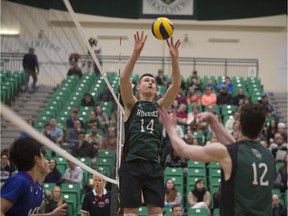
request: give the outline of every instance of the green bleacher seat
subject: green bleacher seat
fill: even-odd
[[[203,162],[199,162],[191,160],[188,160],[187,162],[187,166],[188,170],[190,168],[201,168],[205,169],[205,163]]]
[[[74,196],[75,193],[76,196],[76,203],[80,203],[81,187],[81,185],[80,184],[76,184],[62,183],[61,186],[62,193],[72,195]]]
[[[219,208],[215,208],[213,211],[213,216],[220,216],[220,209]]]
[[[209,214],[208,209],[204,208],[189,208],[187,212],[188,213],[187,216],[209,216]]]
[[[75,211],[76,213],[77,203],[77,196],[78,195],[74,194],[67,192],[67,193],[62,191],[63,200],[68,203],[68,209],[67,207],[68,214],[66,215],[74,215]]]
[[[143,206],[139,207],[139,209],[138,216],[148,216],[148,210],[146,206]]]
[[[53,189],[56,185],[55,183],[43,183],[43,186],[44,190],[52,191]]]

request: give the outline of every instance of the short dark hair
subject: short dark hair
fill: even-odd
[[[145,73],[140,77],[139,82],[141,82],[141,80],[144,76],[148,76],[154,78],[155,78],[153,74],[149,73]]]
[[[264,107],[260,104],[244,104],[240,109],[240,122],[242,134],[247,137],[253,139],[257,138],[262,130],[264,124],[266,119],[266,113]]]
[[[172,207],[172,213],[174,210],[174,208],[179,207],[181,207],[182,210],[182,206],[179,204],[174,204]]]
[[[41,157],[41,153],[45,154],[41,144],[32,138],[28,137],[26,138],[20,138],[15,141],[14,142],[10,148],[9,152],[11,161],[15,164],[19,172],[20,171],[27,171],[31,170],[34,167],[35,161],[34,162],[35,156]]]

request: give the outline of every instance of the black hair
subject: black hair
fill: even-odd
[[[42,145],[38,142],[32,138],[28,137],[26,138],[20,138],[15,141],[14,142],[10,148],[9,152],[11,161],[15,164],[19,172],[20,171],[27,171],[31,170],[34,166],[35,162],[35,156],[41,157],[41,153],[45,156],[45,152],[43,148],[42,150]]]
[[[244,104],[240,109],[240,122],[242,134],[247,137],[253,139],[257,138],[262,130],[264,124],[266,119],[266,113],[264,107],[260,104]]]

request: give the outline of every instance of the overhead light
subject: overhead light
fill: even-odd
[[[0,35],[14,36],[19,35],[19,30],[11,29],[13,30],[7,29],[0,29]]]

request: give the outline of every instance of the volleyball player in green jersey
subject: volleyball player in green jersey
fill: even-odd
[[[175,118],[170,116],[165,110],[159,110],[160,114],[160,119],[169,136],[171,144],[178,155],[190,159],[201,162],[218,162],[221,167],[221,184],[220,215],[223,216],[268,216],[272,215],[272,190],[275,170],[273,157],[271,152],[260,144],[257,139],[264,127],[265,121],[265,111],[260,104],[248,104],[242,106],[240,110],[240,125],[239,130],[242,137],[236,143],[232,136],[216,118],[213,114],[207,112],[198,114],[196,117],[199,122],[203,121],[207,121],[216,135],[219,142],[217,142],[204,146],[192,146],[185,143],[182,139],[177,136],[175,128],[176,124]]]
[[[142,203],[141,196],[141,191],[148,208],[149,215],[157,216],[161,216],[164,203],[164,186],[163,171],[159,159],[159,150],[161,139],[162,126],[159,120],[158,108],[163,108],[168,109],[172,104],[178,93],[181,84],[178,57],[179,56],[178,49],[181,41],[177,40],[175,44],[172,38],[166,41],[170,51],[172,66],[171,84],[168,88],[166,94],[160,99],[155,101],[157,90],[156,82],[153,75],[147,73],[142,75],[137,85],[138,95],[134,97],[130,80],[130,76],[147,39],[147,34],[136,32],[134,36],[135,43],[133,52],[122,72],[120,76],[120,87],[121,95],[124,105],[125,139],[121,164],[119,170],[120,202],[124,212],[124,216],[131,216],[138,215],[138,210]]]

